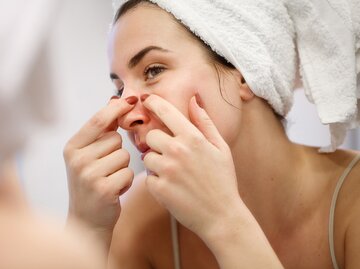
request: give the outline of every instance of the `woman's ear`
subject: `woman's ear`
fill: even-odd
[[[238,70],[234,70],[237,81],[239,85],[239,90],[240,96],[243,101],[250,101],[255,96],[254,94],[248,85],[245,78],[243,76]]]

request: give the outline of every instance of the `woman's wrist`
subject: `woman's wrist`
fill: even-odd
[[[82,236],[95,244],[101,248],[103,253],[105,257],[107,257],[109,250],[112,238],[113,228],[98,227],[93,226],[90,224],[83,221],[75,216],[69,212],[66,223],[66,229],[74,230],[78,233],[83,235]]]
[[[239,236],[243,233],[251,228],[254,224],[257,225],[256,221],[250,212],[242,202],[240,202],[234,207],[227,207],[229,208],[228,212],[222,211],[223,214],[212,221],[211,221],[203,231],[200,236],[208,246],[210,249],[214,249],[214,251],[223,244],[228,245],[230,241]]]
[[[236,268],[236,266],[241,264],[245,268],[283,268],[279,260],[262,230],[254,217],[245,205],[240,203],[236,210],[232,209],[232,213],[229,212],[228,215],[218,220],[213,222],[202,236],[202,238],[214,255],[222,269],[231,268]]]

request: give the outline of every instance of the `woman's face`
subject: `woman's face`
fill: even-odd
[[[228,144],[232,144],[240,128],[240,109],[241,105],[239,89],[240,74],[236,71],[227,72],[220,76],[220,81],[214,66],[210,61],[203,46],[175,21],[173,17],[158,7],[148,4],[141,4],[121,17],[113,28],[110,35],[109,50],[111,77],[118,90],[122,91],[122,98],[133,96],[140,97],[145,94],[156,94],[170,102],[188,118],[188,108],[190,99],[196,94],[200,95],[205,109]],[[135,108],[119,120],[119,126],[128,131],[138,148],[145,143],[145,136],[152,129],[160,129],[170,134],[170,131],[151,112],[145,109],[141,102],[137,102]]]

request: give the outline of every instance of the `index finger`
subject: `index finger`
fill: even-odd
[[[82,148],[92,143],[98,139],[100,135],[104,134],[107,130],[114,122],[117,118],[122,116],[130,111],[134,107],[122,99],[117,99],[111,101],[108,105],[96,113],[76,134],[71,138],[69,142],[77,148]]]
[[[198,132],[194,125],[173,105],[164,99],[159,96],[155,95],[151,95],[143,102],[144,106],[155,114],[169,129],[174,135],[178,135],[184,133],[194,132]]]

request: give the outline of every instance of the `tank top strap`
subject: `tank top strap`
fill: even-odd
[[[330,252],[333,265],[333,269],[340,269],[337,262],[335,254],[334,239],[334,227],[335,211],[337,199],[341,188],[346,178],[352,169],[360,159],[360,154],[358,154],[351,162],[344,171],[337,183],[332,199],[330,208],[329,225],[329,236],[328,234],[329,240]]]
[[[178,234],[178,224],[176,219],[171,215],[170,214],[171,220],[171,233],[172,243],[173,253],[174,265],[174,269],[181,269],[180,256],[180,250]]]

